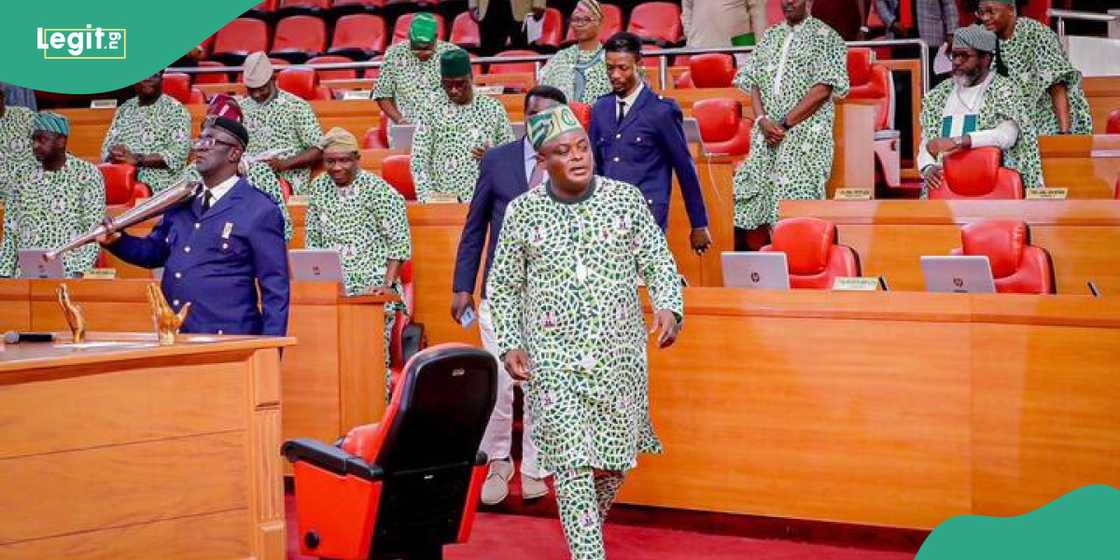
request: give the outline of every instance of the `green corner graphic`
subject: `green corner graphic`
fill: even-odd
[[[1090,485],[1074,491],[1031,513],[1011,518],[1001,518],[971,515],[954,517],[938,526],[919,550],[916,560],[990,560],[1003,559],[1026,560],[1091,560],[1120,559],[1120,490],[1104,485]]]
[[[174,62],[219,29],[257,4],[258,0],[194,0],[187,2],[153,2],[147,0],[48,0],[36,2],[11,2],[5,5],[0,42],[0,52],[5,52],[5,63],[0,66],[0,81],[45,91],[76,94],[107,92],[131,85]]]

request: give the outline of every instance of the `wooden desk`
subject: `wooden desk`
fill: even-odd
[[[90,333],[88,342],[116,345],[78,348],[69,345],[35,344],[8,345],[0,353],[0,486],[4,504],[0,520],[0,558],[165,558],[284,559],[286,546],[281,459],[281,414],[278,348],[293,344],[293,339],[246,337],[188,337],[188,342],[165,348],[156,345],[154,335]]]
[[[384,410],[384,378],[383,305],[387,298],[378,296],[344,297],[335,283],[293,282],[289,321],[289,335],[299,343],[285,351],[281,365],[283,402],[285,410],[281,434],[284,439],[310,437],[322,441],[333,441],[354,426],[376,421]],[[145,288],[149,280],[66,280],[73,300],[83,306],[90,329],[101,331],[150,331],[152,326]],[[45,331],[66,329],[65,320],[55,300],[58,280],[0,280],[0,330],[30,330]]]
[[[1106,295],[1120,292],[1120,201],[1109,200],[1025,201],[935,201],[892,200],[888,201],[786,201],[781,204],[780,217],[811,216],[831,221],[838,227],[838,241],[855,249],[859,254],[864,276],[885,275],[892,290],[924,291],[924,282],[918,258],[924,255],[947,255],[951,249],[960,247],[960,228],[967,223],[987,218],[1018,218],[1029,224],[1032,244],[1048,249],[1053,261],[1058,291],[1063,294],[1088,294],[1086,283],[1092,280]]]
[[[1086,94],[1093,120],[1093,133],[1098,134],[1104,134],[1106,129],[1108,116],[1111,111],[1120,107],[1120,75],[1110,77],[1089,77],[1084,79],[1083,88]]]
[[[676,345],[665,351],[650,348],[651,415],[665,447],[664,456],[643,456],[623,487],[621,502],[665,507],[926,529],[958,514],[1020,515],[1089,483],[1120,484],[1120,382],[1115,375],[1120,358],[1120,298],[902,293],[784,292],[691,288],[685,291],[685,328]]]
[[[1117,181],[1120,177],[1120,135],[1099,135],[1089,136],[1040,136],[1040,147],[1045,181],[1048,187],[1064,187],[1069,189],[1067,197],[1079,199],[1109,199],[1113,198]]]

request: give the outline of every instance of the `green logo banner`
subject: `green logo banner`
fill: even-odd
[[[257,4],[258,0],[197,0],[162,2],[146,0],[56,0],[42,2],[28,1],[6,2],[3,8],[3,31],[0,35],[0,50],[6,57],[0,68],[0,81],[44,91],[75,94],[107,92],[131,85],[170,65],[223,26]]]

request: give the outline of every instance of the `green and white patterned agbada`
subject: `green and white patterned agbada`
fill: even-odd
[[[541,70],[540,84],[555,87],[563,91],[569,101],[592,104],[600,97],[612,93],[612,88],[606,70],[603,48],[590,52],[580,50],[578,44],[558,51]],[[584,68],[582,72],[585,78],[585,89],[581,97],[575,97],[575,75],[578,66]]]
[[[372,95],[373,99],[392,98],[401,115],[410,123],[417,124],[432,110],[446,102],[447,98],[441,86],[440,61],[441,54],[457,49],[454,44],[437,40],[434,55],[426,61],[422,61],[412,52],[408,41],[401,41],[388,48]]]
[[[1083,90],[1081,73],[1073,67],[1064,52],[1057,36],[1050,28],[1028,17],[1018,17],[1011,40],[999,40],[1000,55],[1008,68],[1009,74],[1021,87],[1038,135],[1051,135],[1060,133],[1059,123],[1048,90],[1054,83],[1065,83],[1068,88],[1071,130],[1072,134],[1092,134],[1092,116],[1086,96]]]
[[[1018,171],[1026,188],[1043,186],[1041,159],[1038,140],[1028,106],[1015,82],[998,74],[993,76],[981,102],[977,126],[977,130],[991,130],[1005,120],[1014,121],[1020,130],[1016,144],[1003,154],[1003,166]],[[920,116],[922,139],[926,144],[939,136],[945,106],[953,90],[955,81],[947,79],[924,96]],[[922,198],[928,193],[923,182]]]
[[[311,105],[305,100],[278,88],[276,96],[271,100],[261,105],[247,95],[238,99],[243,115],[243,121],[249,133],[249,143],[246,149],[246,154],[253,156],[272,150],[281,150],[277,157],[288,158],[309,148],[318,146],[323,136],[319,121]],[[311,169],[306,167],[280,172],[277,177],[287,180],[295,194],[303,194],[310,180]]]
[[[101,174],[93,164],[68,154],[63,167],[56,171],[45,171],[40,165],[28,172],[19,187],[11,192],[5,206],[3,239],[0,243],[0,276],[18,277],[17,255],[19,249],[52,249],[60,247],[76,236],[87,233],[105,217],[106,210],[104,181]],[[62,257],[66,276],[77,276],[94,267],[99,251],[98,244],[92,243],[67,253]]]
[[[808,17],[795,29],[784,23],[768,28],[760,44],[738,71],[734,84],[749,94],[752,87],[759,87],[766,116],[777,122],[787,115],[808,93],[813,86],[821,84],[833,87],[832,96],[812,116],[790,129],[781,143],[772,148],[766,142],[759,120],[754,123],[751,140],[751,152],[744,164],[737,169],[733,180],[735,204],[734,225],[739,228],[752,229],[777,222],[779,201],[787,199],[823,199],[827,182],[832,170],[834,150],[833,128],[835,119],[834,99],[845,97],[849,90],[846,47],[841,37],[830,27],[816,18]],[[774,87],[781,69],[780,62],[784,43],[794,33],[779,88]]]
[[[37,166],[31,147],[31,137],[34,125],[35,113],[24,107],[7,105],[4,114],[0,119],[0,202],[6,200],[8,193],[18,185],[18,180],[30,170]]]
[[[306,222],[306,248],[311,249],[328,249],[338,251],[342,260],[345,292],[348,296],[366,293],[384,284],[389,259],[407,262],[411,257],[411,238],[404,197],[381,178],[360,169],[353,182],[347,187],[339,188],[327,173],[321,174],[312,183]],[[390,374],[388,367],[390,359],[390,340],[397,312],[408,312],[402,302],[385,303],[384,341],[386,368],[386,398],[389,398]],[[397,294],[404,294],[398,279],[392,284]]]
[[[461,202],[470,202],[479,176],[479,163],[471,153],[471,149],[487,144],[492,147],[512,141],[514,137],[510,121],[503,105],[495,99],[475,93],[471,104],[461,105],[446,100],[433,114],[434,118],[419,125],[413,141],[411,156],[411,168],[418,200],[425,203],[431,201],[434,195],[453,195]]]
[[[262,162],[255,162],[249,166],[248,173],[246,177],[250,184],[260,191],[270,196],[276,203],[281,212],[284,223],[284,237],[286,242],[290,242],[294,234],[294,230],[291,216],[284,199],[282,189],[276,175],[268,165]],[[187,179],[191,181],[202,182],[202,178],[193,165],[189,165],[186,172]]]
[[[150,106],[140,106],[137,98],[129,99],[117,109],[101,149],[101,160],[107,161],[110,148],[121,143],[135,154],[159,154],[167,165],[167,169],[137,167],[138,181],[149,186],[154,194],[171,187],[182,175],[190,149],[191,139],[190,135],[191,119],[189,112],[181,103],[167,95],[162,95]]]
[[[648,285],[654,307],[684,316],[681,283],[673,257],[639,190],[632,185],[597,176],[589,193],[578,202],[561,202],[553,197],[546,183],[513,200],[507,211],[487,285],[497,342],[503,355],[513,349],[525,349],[533,365],[532,377],[525,385],[527,402],[534,414],[533,440],[540,450],[540,466],[549,471],[585,467],[622,472],[635,466],[637,452],[659,453],[661,448],[649,418],[647,333],[638,292],[639,277]]]

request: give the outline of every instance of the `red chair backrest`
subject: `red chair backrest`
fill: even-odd
[[[304,15],[295,15],[280,20],[277,25],[272,48],[272,52],[295,51],[309,53],[319,53],[324,51],[326,47],[326,26],[322,19],[316,17]]]
[[[325,10],[331,8],[331,0],[280,0],[278,7],[281,8],[304,8],[320,10]]]
[[[893,91],[889,69],[884,65],[876,63],[874,52],[871,48],[852,47],[848,49],[847,66],[851,88],[847,99],[869,99],[878,101],[877,105],[876,130],[884,130],[890,128],[891,106]]]
[[[137,176],[135,167],[127,164],[99,163],[97,166],[103,177],[105,186],[106,205],[131,205],[134,201],[134,189]]]
[[[375,8],[382,8],[386,5],[386,0],[333,0],[333,7],[337,8],[353,6]]]
[[[296,67],[283,69],[277,75],[277,84],[279,88],[305,100],[313,100],[318,98],[317,91],[318,79],[315,71],[308,68]]]
[[[229,82],[228,74],[224,72],[212,72],[210,73],[201,73],[196,75],[195,80],[195,84],[223,84]],[[221,63],[216,61],[203,60],[198,63],[200,68],[208,66],[213,67],[218,67],[225,66]]]
[[[729,98],[711,98],[698,101],[693,105],[692,116],[697,119],[704,148],[707,153],[714,154],[739,156],[748,154],[750,149],[750,136],[753,120],[742,116],[742,104],[737,100]]]
[[[683,38],[683,29],[681,19],[681,10],[679,5],[668,2],[647,2],[636,5],[631,11],[628,31],[648,40],[674,44],[681,42]]]
[[[831,222],[811,217],[800,217],[782,220],[773,228],[772,243],[761,248],[761,252],[782,252],[786,254],[790,277],[790,284],[792,289],[831,289],[836,277],[852,277],[860,275],[859,261],[855,251],[848,247],[836,244],[836,228]]]
[[[328,70],[321,69],[315,70],[318,75],[318,80],[352,80],[357,78],[357,69],[342,69]],[[354,62],[350,59],[344,56],[327,55],[310,58],[306,64],[348,63]]]
[[[464,48],[476,48],[480,46],[481,40],[480,29],[478,23],[474,21],[469,12],[463,12],[454,19],[451,30],[450,42]]]
[[[1048,13],[1052,4],[1051,0],[1029,0],[1022,9],[1021,15],[1032,18],[1049,26],[1050,20]]]
[[[239,18],[232,21],[219,30],[215,36],[213,51],[213,55],[228,54],[235,54],[246,55],[252,52],[268,50],[268,33],[267,24],[261,20],[249,18]]]
[[[1106,126],[1106,134],[1120,134],[1120,107],[1110,112]]]
[[[162,92],[184,104],[190,103],[191,99],[191,87],[190,78],[189,74],[168,72],[163,74],[162,79]]]
[[[356,49],[364,51],[384,52],[386,43],[386,26],[384,20],[381,16],[369,14],[351,14],[339,18],[335,25],[330,48],[334,50],[345,49]]]
[[[720,53],[708,53],[690,56],[688,63],[692,85],[697,88],[726,88],[731,87],[736,71],[734,58],[730,54]]]
[[[564,35],[564,16],[557,8],[547,8],[544,15],[542,34],[533,44],[542,46],[559,47],[563,41]]]
[[[410,167],[410,156],[405,154],[395,154],[386,157],[382,163],[382,175],[385,180],[399,192],[408,201],[417,201],[416,194]]]
[[[602,4],[601,7],[603,14],[603,18],[600,29],[599,37],[601,41],[605,41],[612,35],[622,30],[622,26],[623,16],[621,8],[612,4]],[[570,26],[565,41],[575,41],[575,37]]]
[[[1044,249],[1030,245],[1028,227],[1023,221],[1012,219],[990,219],[967,224],[961,231],[962,247],[952,252],[957,255],[983,255],[989,258],[997,293],[1055,294],[1053,266],[1049,255]]]
[[[534,73],[536,69],[534,62],[523,62],[519,63],[507,63],[503,64],[491,63],[489,69],[490,74],[529,73]],[[528,50],[508,50],[497,53],[496,57],[538,56],[539,52]]]
[[[591,116],[592,114],[591,105],[577,102],[569,102],[569,106],[585,130],[586,131],[590,131]]]
[[[1016,171],[1002,167],[1002,151],[994,146],[954,152],[945,157],[944,166],[945,187],[929,190],[929,199],[958,199],[963,198],[986,199],[1022,199],[1024,195],[1024,187],[1020,176]]]
[[[382,112],[379,122],[379,126],[375,128],[372,127],[368,129],[364,138],[362,148],[365,149],[385,149],[389,148],[387,134],[389,118]]]
[[[403,14],[395,21],[392,42],[392,43],[407,40],[410,25],[414,14]],[[437,22],[437,37],[442,40],[447,37],[445,20],[440,14],[432,14]]]

